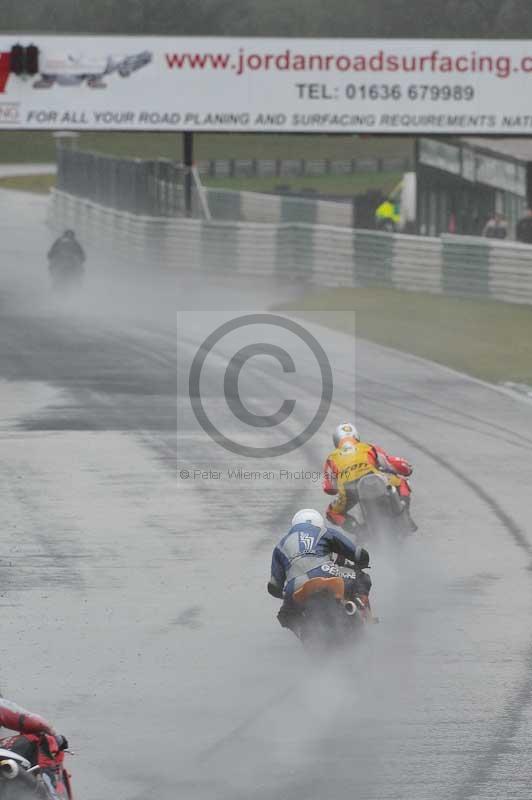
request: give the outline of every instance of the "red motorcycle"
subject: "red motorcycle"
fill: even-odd
[[[68,744],[62,736],[20,734],[0,743],[5,746],[0,749],[0,800],[73,800],[70,775],[63,764]]]

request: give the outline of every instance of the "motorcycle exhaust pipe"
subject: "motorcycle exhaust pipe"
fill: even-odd
[[[399,516],[404,510],[405,506],[396,488],[391,486],[389,486],[387,490],[390,501],[390,507],[392,512],[394,516]]]
[[[0,762],[0,769],[3,777],[9,780],[15,779],[19,773],[19,766],[16,761],[11,759],[7,759]]]
[[[352,616],[356,614],[358,610],[356,604],[352,601],[347,601],[344,606],[345,611],[348,616]]]

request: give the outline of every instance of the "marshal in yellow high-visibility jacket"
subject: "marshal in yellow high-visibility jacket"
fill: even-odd
[[[389,199],[387,199],[376,208],[375,215],[378,228],[384,228],[388,227],[395,228],[400,222],[401,218],[398,206]]]

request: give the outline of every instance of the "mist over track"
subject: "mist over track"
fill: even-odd
[[[199,427],[187,399],[189,362],[225,307],[243,315],[298,294],[298,286],[249,281],[231,285],[191,269],[187,275],[169,275],[150,265],[131,276],[125,267],[89,258],[87,283],[76,299],[54,298],[49,292],[44,255],[49,244],[44,199],[0,191],[0,414],[3,545],[0,566],[4,649],[0,682],[2,693],[51,717],[77,754],[70,761],[79,798],[135,800],[154,794],[166,800],[261,800],[275,795],[290,800],[319,800],[353,795],[358,800],[485,800],[505,797],[528,800],[532,775],[528,755],[532,714],[532,601],[530,511],[532,406],[445,368],[359,340],[356,347],[356,392],[353,398],[351,339],[312,325],[332,362],[336,387],[326,424],[304,447],[277,459],[245,459],[220,448]],[[312,661],[274,619],[278,604],[265,593],[271,549],[299,506],[326,506],[319,484],[303,480],[233,480],[226,470],[320,470],[334,424],[353,417],[364,436],[415,463],[413,512],[421,528],[398,559],[376,554],[373,563],[374,607],[382,619],[352,656],[326,666]],[[241,378],[257,403],[266,397],[274,410],[293,388],[290,377],[269,359],[255,359]],[[314,381],[302,374],[293,427],[316,405]],[[222,479],[180,479],[180,469],[222,472]],[[218,384],[207,375],[203,384],[206,397],[216,408]],[[218,403],[218,422],[228,432],[233,424],[226,403]],[[231,358],[233,342],[219,343],[217,359]]]

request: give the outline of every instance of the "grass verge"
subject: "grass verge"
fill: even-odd
[[[360,172],[350,175],[331,175],[294,177],[290,176],[272,177],[228,177],[212,178],[204,177],[203,182],[209,187],[260,192],[274,192],[279,185],[290,187],[290,191],[297,192],[312,190],[322,194],[341,195],[350,196],[371,189],[379,189],[385,194],[393,189],[402,177],[402,173],[396,172]]]
[[[25,191],[37,193],[48,193],[55,184],[56,176],[52,174],[41,174],[37,175],[31,175],[13,176],[0,178],[0,188],[7,189],[12,189],[20,191]]]
[[[507,381],[521,382],[532,385],[532,307],[491,300],[478,300],[380,288],[342,288],[315,292],[282,307],[296,312],[304,318],[306,312],[312,312],[312,320],[317,321],[316,314],[323,310],[323,324],[331,327],[330,311],[338,311],[335,328],[352,334],[352,316],[341,312],[356,310],[356,334],[366,339],[429,359],[482,379],[496,383]]]
[[[328,176],[293,178],[231,178],[205,179],[205,185],[219,188],[260,192],[273,192],[280,184],[289,185],[292,191],[299,191],[311,188],[315,189],[317,193],[321,193],[350,196],[356,193],[365,191],[371,188],[380,188],[385,193],[393,188],[401,178],[401,174],[393,172],[383,173],[369,172],[346,176]],[[44,193],[48,192],[55,183],[55,175],[29,175],[0,178],[0,188],[7,188],[25,191]]]
[[[194,139],[195,160],[222,159],[275,159],[340,160],[369,157],[396,158],[408,157],[413,161],[413,140],[405,137],[362,137],[354,135],[248,134],[230,134],[198,133]],[[206,179],[206,184],[231,189],[271,192],[280,184],[290,186],[293,192],[314,188],[319,193],[350,195],[372,188],[380,189],[385,193],[394,187],[402,176],[399,172],[361,173],[353,175],[328,175],[315,177],[229,178]],[[82,132],[77,142],[79,148],[125,157],[181,160],[183,147],[182,133],[132,132]],[[50,132],[0,131],[0,163],[53,163],[56,159],[55,140]]]
[[[252,134],[222,134],[207,133],[194,135],[195,160],[236,158],[243,159],[328,159],[340,160],[359,157],[413,157],[413,138],[387,136],[363,137],[352,135]],[[117,132],[81,132],[77,147],[121,156],[151,159],[162,158],[180,160],[182,156],[182,133],[135,132],[131,133]],[[7,163],[36,162],[55,162],[55,141],[49,132],[0,131],[0,162]]]

